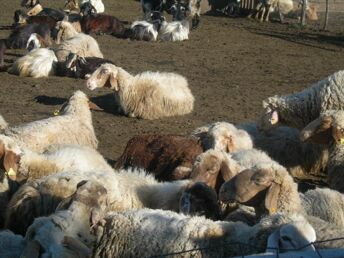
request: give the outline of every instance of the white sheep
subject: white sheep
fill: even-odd
[[[21,125],[7,128],[3,133],[5,138],[9,138],[16,141],[19,146],[27,147],[33,151],[42,152],[49,146],[53,144],[76,144],[89,146],[93,148],[97,148],[98,142],[94,130],[92,122],[92,117],[90,109],[90,103],[88,98],[82,91],[76,91],[65,105],[60,112],[60,115],[41,120],[36,121]]]
[[[84,4],[89,2],[95,9],[97,14],[102,13],[106,10],[105,9],[104,5],[102,1],[102,0],[82,0],[80,6],[82,6]]]
[[[188,114],[193,111],[194,102],[194,98],[188,86],[188,83],[185,77],[174,73],[150,72],[146,72],[133,76],[121,68],[111,64],[103,64],[95,71],[87,81],[87,87],[91,90],[103,87],[109,87],[115,90],[116,99],[124,113],[129,116],[147,119],[157,119],[163,117]]]
[[[159,30],[159,39],[163,41],[182,41],[187,40],[189,39],[188,34],[189,36],[189,23],[186,19],[182,21],[177,21],[169,22],[163,21]]]
[[[17,75],[22,76],[37,78],[47,77],[51,75],[55,74],[55,69],[57,61],[57,57],[55,55],[54,51],[46,48],[36,49],[31,51],[22,57],[16,60],[15,62],[8,70],[9,73]]]
[[[268,247],[276,247],[281,249],[300,248],[307,246],[305,250],[315,250],[311,243],[316,240],[315,231],[305,218],[299,215],[293,215],[287,216],[279,214],[266,218],[256,225],[251,227],[241,222],[225,222],[219,221],[215,222],[201,217],[189,217],[167,211],[143,209],[130,211],[123,213],[110,213],[98,227],[97,232],[97,240],[93,253],[94,257],[134,257],[138,256],[147,257],[158,256],[171,253],[179,253],[183,257],[228,257],[239,256],[262,252]]]
[[[81,57],[96,57],[103,58],[103,54],[101,52],[98,44],[96,40],[92,37],[83,33],[79,33],[72,24],[66,21],[61,21],[57,23],[56,27],[58,31],[56,42],[59,45],[55,51],[57,58],[59,62],[65,62],[67,58],[70,53],[74,53]]]
[[[265,214],[273,214],[277,212],[288,213],[297,213],[306,214],[312,216],[316,216],[323,220],[338,226],[343,227],[344,198],[338,193],[328,193],[332,190],[323,190],[317,189],[316,192],[307,192],[303,195],[298,193],[297,189],[297,185],[293,180],[284,167],[275,162],[261,163],[252,168],[244,170],[222,185],[220,191],[220,200],[226,203],[235,201],[245,205],[254,206],[258,218]],[[313,207],[309,208],[310,202]]]
[[[266,131],[278,125],[284,125],[294,127],[298,129],[302,129],[310,122],[319,117],[320,113],[332,109],[344,109],[344,103],[342,100],[344,96],[343,92],[344,78],[344,71],[339,71],[314,84],[302,91],[294,94],[270,97],[263,101],[263,112],[257,124],[259,128]]]
[[[34,218],[52,213],[59,204],[61,200],[71,195],[75,190],[78,182],[85,180],[93,180],[103,185],[107,191],[107,211],[124,211],[130,209],[138,209],[146,207],[156,209],[163,209],[179,211],[179,200],[183,191],[191,181],[184,180],[169,182],[158,182],[152,175],[147,175],[145,171],[137,169],[128,171],[124,170],[116,171],[118,173],[110,173],[106,171],[99,170],[83,171],[71,171],[54,174],[38,180],[29,182],[20,187],[10,200],[6,214],[5,227],[10,229],[17,233],[24,233],[26,228],[30,225]]]

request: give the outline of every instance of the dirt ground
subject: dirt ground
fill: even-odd
[[[203,15],[199,29],[191,32],[189,41],[179,43],[139,42],[118,39],[111,36],[96,36],[105,58],[113,60],[117,66],[120,66],[132,73],[142,72],[147,70],[176,72],[186,76],[196,100],[194,111],[188,115],[162,119],[151,121],[125,117],[114,114],[112,90],[103,89],[91,93],[85,86],[85,81],[80,79],[53,77],[42,79],[23,78],[5,73],[0,73],[0,112],[11,125],[49,117],[75,90],[80,89],[87,93],[95,103],[104,108],[106,112],[93,112],[94,125],[100,144],[99,149],[109,159],[113,161],[117,159],[123,150],[126,143],[132,136],[146,132],[171,133],[188,133],[198,126],[217,121],[226,121],[238,123],[256,120],[260,112],[262,100],[269,96],[300,91],[311,84],[344,67],[344,35],[344,14],[331,19],[330,32],[320,32],[316,23],[305,29],[300,29],[292,20],[286,24],[272,23],[261,23],[244,18],[230,18],[222,16]],[[132,21],[141,17],[141,10],[139,2],[132,0],[104,0],[106,12],[123,20]],[[11,25],[14,10],[19,9],[20,0],[12,1],[6,0],[1,4],[0,15],[0,25]],[[26,52],[19,50],[11,50],[6,53],[6,61],[11,62]],[[43,6],[62,8],[64,1],[53,1],[41,0]],[[0,39],[8,36],[9,31],[0,31]]]

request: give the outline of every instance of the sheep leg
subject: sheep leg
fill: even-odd
[[[279,16],[281,24],[282,23],[284,23],[284,18],[283,14],[279,11]]]
[[[192,29],[196,29],[198,27],[200,20],[200,18],[198,14],[197,14],[193,17],[192,22]]]
[[[186,178],[188,178],[191,173],[191,171],[192,171],[190,167],[181,166],[177,166],[179,167],[176,167],[172,173],[172,175],[171,175],[173,179],[178,180]]]
[[[39,243],[35,240],[29,242],[28,243],[25,248],[22,254],[21,253],[21,257],[30,258],[38,258],[40,253],[40,247],[41,247]]]
[[[269,16],[271,11],[271,7],[269,4],[266,8],[266,12],[267,12],[265,19],[266,22],[270,21],[269,20]]]

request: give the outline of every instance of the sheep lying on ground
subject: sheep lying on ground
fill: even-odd
[[[301,140],[317,143],[325,144],[329,146],[329,158],[327,166],[328,178],[327,176],[328,182],[330,187],[343,193],[344,193],[343,165],[344,149],[343,145],[344,141],[344,111],[340,110],[328,110],[320,115],[319,117],[310,123],[302,130],[301,135]],[[338,86],[340,82],[336,82]]]
[[[56,42],[59,45],[56,50],[56,55],[59,62],[65,62],[67,58],[70,53],[74,53],[82,57],[94,57],[103,58],[103,55],[100,50],[98,44],[96,40],[90,36],[76,31],[72,24],[66,21],[62,21],[57,23],[57,28],[58,32]]]
[[[5,227],[14,231],[14,232],[24,234],[28,226],[32,223],[33,219],[42,216],[46,216],[52,213],[63,199],[71,195],[75,190],[78,182],[85,180],[94,180],[104,186],[108,192],[107,199],[107,211],[124,211],[130,209],[138,209],[146,207],[156,209],[163,209],[179,211],[179,200],[184,190],[189,184],[190,180],[184,180],[169,182],[159,182],[142,170],[133,170],[131,171],[121,170],[114,173],[107,171],[95,170],[89,171],[71,171],[54,174],[44,178],[34,181],[28,182],[19,188],[17,192],[13,195],[8,205],[6,213]]]
[[[244,130],[251,136],[254,143],[255,148],[265,151],[271,158],[287,168],[287,169],[291,175],[299,180],[312,180],[313,182],[326,183],[328,156],[328,147],[319,144],[307,143],[301,141],[299,135],[300,133],[298,129],[283,126],[274,128],[266,132],[262,131],[259,131],[255,123],[249,123],[240,125],[237,127]]]
[[[332,75],[314,84],[300,92],[283,96],[276,96],[267,98],[263,102],[263,106],[264,110],[258,123],[257,124],[260,129],[268,130],[278,125],[284,125],[294,127],[300,129],[304,128],[310,122],[319,117],[320,113],[332,109],[344,109],[344,103],[342,100],[344,96],[342,88],[344,84],[344,71],[338,71]]]
[[[100,153],[90,147],[78,145],[56,145],[50,146],[48,150],[41,154],[23,148],[19,154],[15,152],[21,148],[14,148],[13,144],[12,146],[13,154],[10,160],[6,160],[7,157],[4,158],[4,166],[7,171],[11,170],[11,174],[8,174],[8,178],[21,184],[26,182],[26,181],[39,179],[45,176],[60,172],[69,171],[75,171],[99,170],[109,172],[113,172],[113,170]]]
[[[60,112],[60,115],[13,127],[8,128],[2,133],[13,140],[17,141],[20,147],[26,147],[37,152],[43,152],[48,147],[53,144],[76,144],[89,146],[93,148],[97,148],[98,142],[97,138],[96,138],[93,126],[89,100],[85,94],[80,91],[76,91],[62,108]]]
[[[9,73],[17,75],[22,76],[37,78],[47,77],[51,75],[55,74],[55,69],[57,61],[58,61],[55,55],[54,51],[46,48],[42,48],[38,49],[35,49],[31,51],[24,56],[19,58],[15,62],[8,70]]]
[[[150,72],[146,72],[133,76],[121,68],[110,64],[103,64],[95,71],[87,81],[87,87],[91,90],[103,87],[108,87],[115,90],[115,95],[124,113],[131,117],[136,117],[146,119],[157,119],[163,117],[182,115],[192,112],[194,104],[194,98],[188,86],[188,83],[185,77],[174,73]]]
[[[318,189],[311,192],[306,192],[301,199],[297,189],[297,184],[293,182],[292,178],[284,168],[276,163],[272,163],[259,164],[253,168],[242,171],[230,180],[223,184],[221,188],[219,197],[222,202],[231,202],[235,201],[245,205],[254,207],[258,218],[265,214],[273,214],[277,212],[290,213],[301,213],[319,217],[324,220],[342,227],[344,226],[343,222],[344,198],[340,193],[325,191]],[[312,203],[313,207],[309,209],[309,203]]]
[[[33,223],[28,229],[25,236],[26,241],[37,241],[41,247],[40,254],[44,257],[52,256],[57,257],[73,257],[73,253],[62,245],[62,242],[65,236],[73,237],[87,246],[92,247],[95,241],[95,237],[90,234],[91,228],[105,215],[107,192],[103,186],[97,182],[91,181],[81,181],[78,185],[75,193],[69,198],[61,202],[56,212],[48,217],[44,217],[36,218]]]
[[[97,241],[94,251],[94,257],[133,257],[138,256],[147,257],[158,256],[170,253],[183,252],[182,257],[230,257],[263,252],[268,247],[277,247],[281,249],[301,248],[316,240],[314,228],[301,216],[297,215],[292,216],[276,215],[266,218],[256,225],[252,227],[240,222],[216,222],[200,217],[188,217],[167,211],[142,209],[144,210],[128,211],[124,213],[110,213],[97,228]],[[314,246],[309,245],[306,249],[314,250]]]

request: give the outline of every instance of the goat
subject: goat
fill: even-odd
[[[113,16],[107,15],[88,15],[82,17],[80,22],[81,26],[83,32],[87,34],[94,33],[98,34],[101,33],[106,33],[121,36],[124,32],[125,28],[124,26],[124,22],[120,21],[120,20]]]
[[[161,13],[163,10],[163,0],[141,0],[142,9],[144,14],[144,19],[147,20],[152,17],[151,16],[152,12],[157,12]]]

